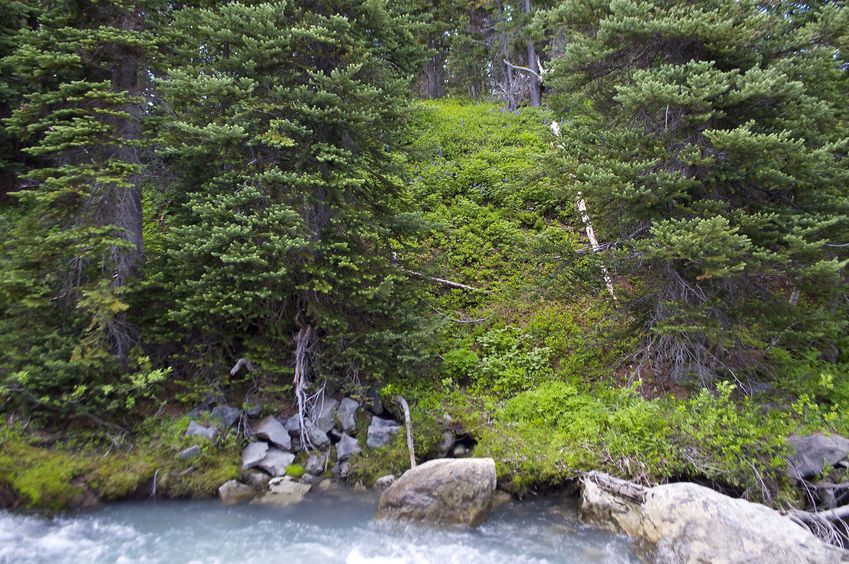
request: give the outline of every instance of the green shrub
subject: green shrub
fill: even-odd
[[[685,466],[691,476],[700,476],[740,489],[753,499],[767,500],[780,489],[788,454],[786,438],[792,427],[789,417],[777,409],[763,412],[746,397],[736,402],[731,398],[735,387],[732,383],[718,383],[716,396],[704,389],[689,401],[676,405],[675,413],[676,440],[684,450]]]

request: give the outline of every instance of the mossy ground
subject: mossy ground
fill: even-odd
[[[150,495],[155,475],[157,480],[157,495],[164,497],[206,497],[214,495],[221,484],[239,475],[239,448],[234,436],[225,436],[213,442],[183,435],[188,422],[187,418],[173,419],[164,416],[147,420],[132,441],[127,437],[121,442],[110,443],[99,433],[75,434],[73,440],[39,439],[37,435],[14,426],[5,425],[0,428],[0,482],[10,497],[3,502],[20,508],[59,511],[77,507],[91,499],[91,493],[101,502]],[[178,459],[175,454],[194,444],[201,446],[201,455],[188,459]]]

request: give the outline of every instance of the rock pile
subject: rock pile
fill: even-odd
[[[357,439],[359,413],[365,413],[363,406],[355,399],[345,398],[340,401],[329,398],[318,402],[302,420],[297,414],[285,419],[270,416],[254,421],[248,421],[247,414],[223,406],[213,409],[209,418],[217,420],[224,428],[245,420],[247,431],[254,439],[242,451],[242,483],[232,480],[221,486],[219,493],[224,503],[236,503],[247,500],[247,491],[254,492],[250,497],[261,496],[255,501],[277,505],[285,505],[299,501],[312,485],[320,482],[322,477],[329,469],[336,477],[343,478],[348,475],[348,459],[362,452],[364,446]],[[393,420],[372,415],[366,431],[368,448],[382,448],[388,445],[394,436],[401,431],[401,425]],[[192,420],[188,433],[213,439],[219,433],[216,426],[205,427]],[[298,454],[305,451],[310,452],[302,467],[298,466],[296,472],[293,464]]]

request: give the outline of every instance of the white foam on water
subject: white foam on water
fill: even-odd
[[[209,564],[244,562],[255,564],[266,562],[376,564],[632,563],[637,561],[627,539],[582,525],[556,502],[511,503],[478,529],[446,528],[373,522],[376,501],[372,497],[337,500],[308,495],[302,504],[284,509],[250,505],[226,507],[216,501],[136,502],[110,505],[102,510],[49,519],[0,511],[0,563],[160,563],[183,562]]]

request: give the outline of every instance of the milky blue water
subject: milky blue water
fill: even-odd
[[[312,491],[301,504],[284,509],[258,505],[224,506],[216,500],[137,502],[112,504],[98,510],[51,518],[0,512],[0,563],[42,562],[51,564],[116,562],[196,563],[369,563],[500,564],[523,563],[617,563],[638,562],[627,539],[578,523],[574,502],[566,497],[508,503],[477,529],[442,528],[419,525],[392,525],[373,521],[377,498],[372,494],[358,494],[348,491],[333,495]]]

